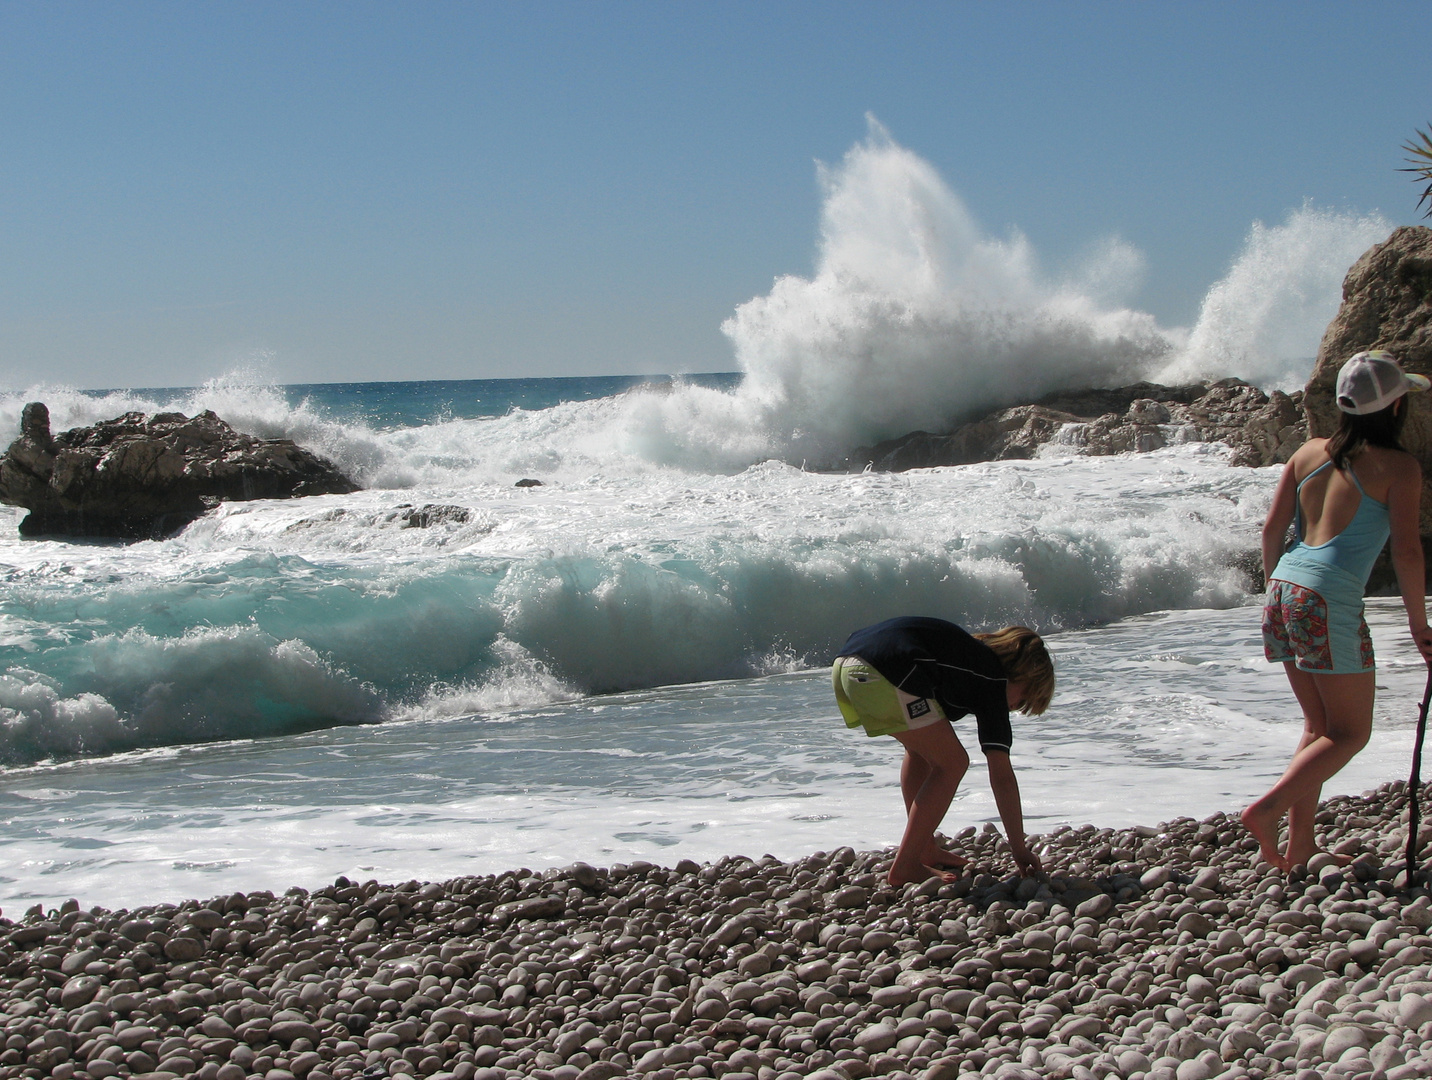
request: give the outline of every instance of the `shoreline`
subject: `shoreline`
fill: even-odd
[[[0,927],[0,1077],[200,1076],[202,1080],[382,1078],[606,1080],[610,1077],[861,1080],[869,1076],[1117,1077],[1136,1080],[1338,1076],[1401,1079],[1432,1074],[1432,903],[1425,888],[1400,892],[1406,819],[1404,782],[1328,800],[1319,812],[1320,841],[1358,861],[1295,878],[1258,864],[1256,844],[1229,813],[1129,829],[1058,828],[1035,845],[1052,874],[1047,883],[1016,877],[999,833],[967,829],[952,841],[979,869],[955,882],[892,890],[882,883],[891,850],[819,852],[790,862],[730,856],[709,864],[585,866],[393,885],[347,881],[313,891],[259,892],[118,911],[82,910],[77,902]]]

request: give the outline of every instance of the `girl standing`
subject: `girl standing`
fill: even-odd
[[[1423,554],[1419,532],[1420,465],[1398,442],[1407,407],[1406,393],[1429,389],[1427,377],[1405,373],[1389,352],[1377,350],[1357,354],[1343,365],[1336,384],[1341,426],[1331,439],[1311,439],[1295,452],[1282,474],[1261,536],[1267,592],[1262,631],[1268,661],[1282,663],[1306,721],[1302,738],[1287,770],[1272,788],[1243,812],[1242,821],[1259,842],[1263,859],[1284,870],[1307,863],[1315,852],[1314,822],[1322,784],[1336,773],[1367,743],[1371,732],[1374,694],[1374,659],[1371,639],[1363,615],[1363,593],[1374,562],[1390,534],[1393,563],[1414,642],[1425,658],[1432,659],[1432,636],[1425,611]],[[1287,845],[1278,849],[1279,822],[1288,814]],[[1296,541],[1286,553],[1282,551],[1289,524],[1296,525]]]

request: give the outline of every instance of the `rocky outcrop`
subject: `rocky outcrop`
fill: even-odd
[[[1367,349],[1385,349],[1393,353],[1409,371],[1432,376],[1432,229],[1422,226],[1397,228],[1386,241],[1371,248],[1351,268],[1344,281],[1342,306],[1324,334],[1312,376],[1306,388],[1305,403],[1311,437],[1327,437],[1337,429],[1338,414],[1334,399],[1336,376],[1343,363],[1351,356]],[[1421,460],[1427,483],[1423,493],[1421,529],[1424,536],[1432,535],[1432,404],[1427,395],[1412,395],[1402,443]]]
[[[1073,452],[1097,456],[1131,452],[1147,452],[1175,442],[1221,442],[1234,447],[1233,465],[1261,466],[1282,462],[1306,439],[1300,393],[1269,395],[1239,379],[1172,387],[1143,382],[1117,389],[1096,389],[1050,395],[1033,404],[1001,410],[967,424],[944,436],[919,431],[851,454],[849,467],[889,471],[1031,457],[1046,443],[1063,443]]]
[[[209,410],[191,418],[179,413],[130,413],[113,420],[51,436],[48,408],[41,403],[30,403],[23,409],[21,433],[0,461],[0,502],[30,510],[20,526],[21,535],[126,538],[152,538],[172,534],[220,502],[354,492],[359,487],[320,457],[288,440],[266,440],[238,432]]]

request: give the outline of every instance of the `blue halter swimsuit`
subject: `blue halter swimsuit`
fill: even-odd
[[[1271,662],[1294,661],[1299,669],[1319,673],[1356,673],[1374,668],[1373,645],[1363,615],[1363,595],[1370,572],[1390,533],[1388,506],[1367,495],[1351,468],[1344,472],[1362,496],[1352,521],[1336,536],[1321,545],[1308,545],[1303,538],[1303,520],[1300,498],[1302,485],[1332,465],[1330,460],[1312,471],[1298,486],[1298,502],[1295,512],[1296,542],[1280,559],[1269,582],[1263,621],[1265,652]]]

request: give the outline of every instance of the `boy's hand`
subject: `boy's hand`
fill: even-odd
[[[1042,864],[1036,855],[1025,845],[1021,843],[1017,846],[1011,845],[1014,859],[1019,870],[1024,876],[1037,875],[1043,875]]]

